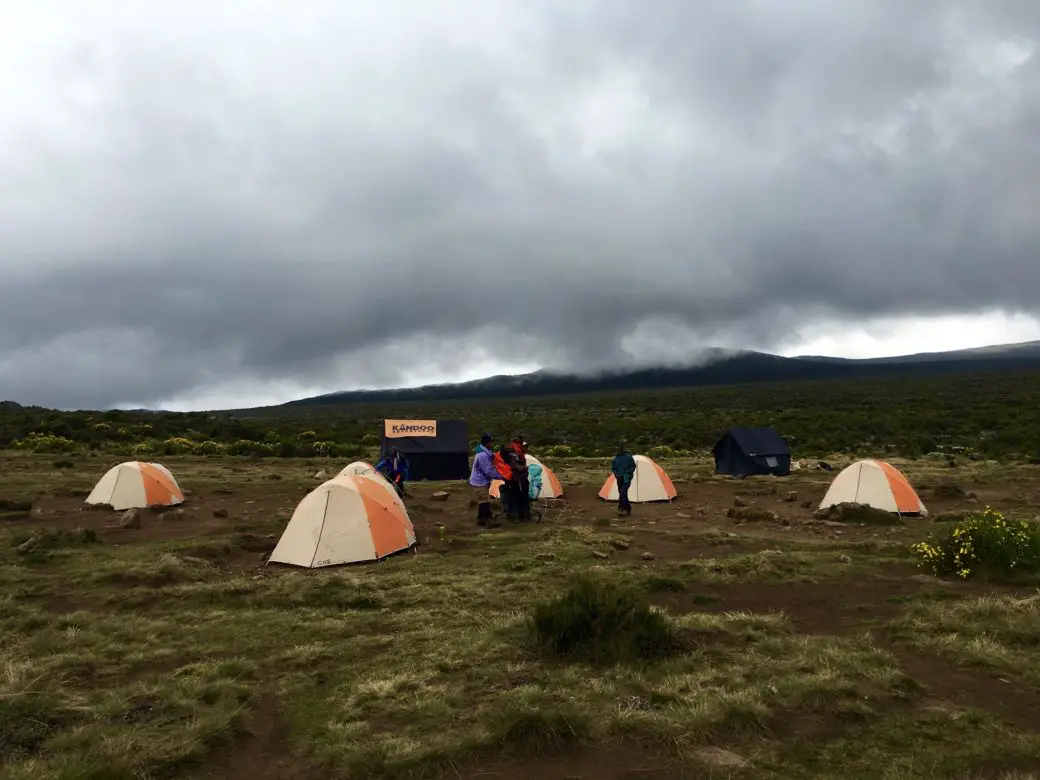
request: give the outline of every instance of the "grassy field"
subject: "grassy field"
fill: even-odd
[[[477,532],[467,490],[455,490],[444,505],[429,500],[436,485],[414,485],[409,505],[421,546],[374,565],[307,571],[263,565],[296,503],[316,482],[325,461],[165,458],[190,495],[183,509],[145,517],[142,529],[120,529],[117,516],[83,509],[82,498],[110,462],[78,455],[57,469],[51,456],[0,456],[0,498],[12,505],[0,530],[0,778],[11,778],[593,778],[1029,778],[1040,770],[1040,594],[1028,578],[1013,585],[937,580],[917,570],[909,547],[945,524],[915,519],[882,526],[821,521],[811,515],[831,476],[821,472],[739,482],[714,478],[709,463],[692,458],[663,461],[682,493],[674,505],[638,505],[632,518],[619,519],[594,497],[607,467],[598,459],[550,460],[567,488],[566,500],[546,509],[543,523]],[[663,617],[658,653],[614,660],[552,654],[531,629],[532,610],[566,594],[579,577],[590,577],[594,593],[612,594]],[[933,512],[953,516],[989,503],[1014,516],[1032,516],[1040,502],[1040,468],[979,462],[956,466],[924,460],[902,464]],[[737,496],[762,511],[760,519],[727,516]],[[624,645],[625,615],[608,634]]]

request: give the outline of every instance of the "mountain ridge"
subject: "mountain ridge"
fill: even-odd
[[[596,392],[808,380],[885,378],[889,376],[1026,370],[1040,367],[1040,340],[940,352],[921,353],[877,358],[849,358],[818,356],[789,357],[749,350],[707,349],[708,360],[685,365],[665,365],[593,372],[570,373],[543,369],[519,375],[501,374],[461,383],[434,384],[411,388],[342,391],[290,401],[267,409],[286,409],[304,406],[331,406],[370,402],[394,402],[516,397],[532,397]]]

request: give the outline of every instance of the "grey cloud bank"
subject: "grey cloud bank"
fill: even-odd
[[[352,5],[334,2],[34,3],[11,13],[0,42],[0,398],[68,408],[142,404],[268,384],[288,393],[396,384],[430,372],[447,375],[495,356],[517,364],[587,368],[632,359],[632,333],[689,342],[691,356],[722,333],[763,349],[782,345],[785,321],[992,310],[1037,312],[1040,185],[1040,5],[1030,3],[849,0],[762,2],[637,2],[442,2]],[[666,342],[647,346],[647,355],[676,354]]]

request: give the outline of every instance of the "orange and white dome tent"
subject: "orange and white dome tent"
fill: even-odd
[[[632,483],[629,489],[629,500],[633,503],[640,503],[662,501],[670,501],[677,496],[677,492],[669,476],[655,461],[645,455],[634,455],[636,468]],[[599,492],[599,498],[608,501],[619,501],[619,495],[616,479],[612,473],[607,479]]]
[[[841,471],[832,482],[819,508],[823,509],[843,503],[857,503],[893,513],[913,515],[928,515],[927,509],[905,476],[888,462],[872,459],[856,461]]]
[[[337,476],[380,476],[373,465],[363,461],[355,461],[342,469]]]
[[[183,493],[172,473],[162,464],[130,461],[118,464],[107,471],[97,483],[84,502],[94,505],[108,504],[117,510],[155,506],[170,506],[183,503],[184,499]]]
[[[562,485],[553,471],[543,463],[531,454],[527,453],[525,457],[528,463],[540,466],[542,469],[542,489],[539,497],[549,499],[562,498],[564,491]],[[494,480],[489,489],[489,495],[494,498],[500,498],[500,488],[503,482],[499,480]]]
[[[378,480],[360,476],[341,475],[327,481],[310,492],[301,500],[269,559],[269,563],[281,563],[310,568],[314,568],[381,559],[396,552],[410,548],[416,541],[414,528],[405,507],[390,484],[382,485]]]

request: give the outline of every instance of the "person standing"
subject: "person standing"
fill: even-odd
[[[391,447],[389,451],[376,465],[376,470],[385,476],[393,485],[401,497],[405,497],[405,484],[408,478],[409,465],[405,456],[398,451],[396,447]]]
[[[493,466],[495,470],[501,477],[504,483],[500,486],[499,495],[503,513],[512,519],[515,515],[516,498],[515,500],[516,486],[513,473],[511,451],[509,445],[502,445],[494,455],[493,460]]]
[[[629,490],[635,474],[636,466],[634,459],[625,446],[621,445],[612,461],[611,470],[616,480],[618,491],[618,516],[631,516],[631,504],[629,498]]]
[[[492,483],[503,479],[500,473],[496,470],[494,462],[494,455],[490,447],[493,440],[489,434],[485,433],[475,449],[475,454],[469,484],[476,489],[477,511],[477,526],[494,527],[492,516],[491,502],[489,490]]]
[[[529,494],[530,488],[527,462],[526,457],[526,444],[521,437],[517,436],[511,443],[512,453],[512,468],[516,489],[515,498],[517,503],[515,517],[520,522],[529,522],[531,518],[530,507],[531,500]]]

